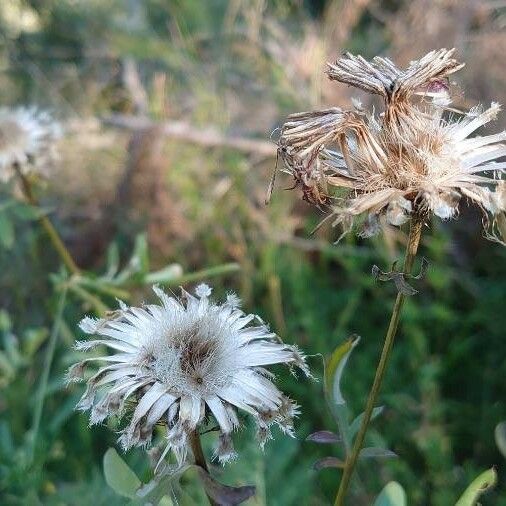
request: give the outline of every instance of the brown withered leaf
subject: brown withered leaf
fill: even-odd
[[[394,270],[396,269],[397,261],[393,263],[391,271],[387,272],[382,271],[376,264],[372,268],[372,274],[375,280],[382,281],[393,281],[398,291],[399,292],[407,296],[415,295],[418,291],[405,281],[408,279],[412,279],[419,280],[423,278],[427,271],[429,263],[426,258],[422,258],[420,274],[416,275],[407,274]]]
[[[314,442],[321,444],[331,444],[336,443],[341,441],[341,439],[338,435],[331,431],[326,430],[322,430],[313,433],[306,437],[306,441]]]
[[[329,456],[330,457],[325,457],[321,459],[320,459],[313,464],[313,469],[317,471],[318,471],[325,468],[344,468],[344,462],[341,460],[335,457]]]
[[[242,503],[253,496],[256,490],[254,486],[247,486],[235,487],[224,485],[213,479],[210,474],[200,467],[198,467],[198,472],[208,496],[220,506],[234,506]]]

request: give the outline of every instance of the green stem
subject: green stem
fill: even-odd
[[[127,291],[110,284],[108,284],[100,279],[96,280],[85,277],[74,277],[70,280],[75,281],[78,285],[83,287],[92,289],[105,295],[120,299],[126,301],[131,298],[131,294]]]
[[[369,394],[364,414],[359,431],[354,442],[351,454],[347,457],[343,474],[335,500],[335,506],[343,506],[347,491],[367,432],[373,410],[376,402],[397,331],[405,296],[403,293],[399,292],[396,298],[387,332],[371,390]],[[420,240],[423,223],[421,219],[414,218],[411,222],[409,235],[406,249],[403,272],[408,275],[411,272]]]
[[[60,330],[66,298],[67,290],[64,289],[59,299],[56,316],[51,333],[48,345],[47,352],[40,382],[40,387],[37,394],[36,403],[34,413],[32,433],[32,442],[30,458],[30,462],[33,462],[43,410],[47,389],[50,371],[52,364],[58,335]]]
[[[42,227],[47,234],[56,251],[67,268],[72,274],[79,274],[80,270],[75,263],[72,257],[50,220],[45,215],[41,215],[38,219]],[[33,192],[31,182],[27,176],[14,164],[14,169],[20,179],[24,195],[30,204],[35,207],[39,206],[38,201]]]
[[[191,447],[194,457],[196,465],[200,467],[209,474],[209,471],[202,447],[199,434],[196,429],[189,434],[189,438]],[[217,503],[205,492],[211,506],[218,506]]]
[[[88,291],[82,287],[74,283],[70,280],[65,286],[72,292],[85,301],[92,305],[100,317],[104,317],[110,310],[110,308],[100,300],[100,298],[92,294]]]

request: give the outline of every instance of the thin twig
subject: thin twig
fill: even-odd
[[[76,275],[80,273],[80,271],[58,233],[46,215],[43,214],[38,217],[39,222],[47,234],[56,251],[65,265],[71,273]],[[24,195],[28,202],[34,207],[38,207],[39,203],[33,192],[31,182],[27,176],[14,164],[14,169],[19,177]]]
[[[250,154],[254,154],[271,158],[275,157],[277,152],[277,147],[274,143],[250,138],[228,135],[221,132],[215,127],[199,128],[186,122],[180,121],[167,121],[160,123],[154,121],[146,117],[141,116],[117,115],[113,115],[101,118],[104,124],[128,130],[142,130],[159,126],[162,132],[166,137],[200,145],[206,147],[223,147]]]
[[[351,454],[347,457],[343,474],[335,501],[335,506],[343,506],[347,491],[361,450],[363,445],[374,407],[376,402],[397,331],[405,296],[402,292],[398,292],[395,302],[380,358],[375,375],[374,381],[369,395],[359,431],[354,442]],[[411,222],[409,235],[406,249],[403,272],[407,274],[411,272],[420,240],[423,222],[419,219],[414,218]]]

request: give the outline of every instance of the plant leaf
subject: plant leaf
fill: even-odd
[[[404,489],[399,483],[395,481],[391,481],[385,486],[374,502],[373,506],[406,506],[407,502],[406,493]]]
[[[48,330],[42,327],[37,328],[31,328],[24,332],[22,343],[23,354],[24,353],[30,357],[34,355],[40,348],[43,343],[45,342],[49,335]]]
[[[362,413],[356,417],[350,425],[349,432],[350,432],[350,436],[353,437],[358,431],[362,422],[363,417],[365,413]],[[383,412],[384,408],[384,406],[374,407],[371,416],[371,421],[373,420]]]
[[[104,455],[103,462],[105,480],[110,487],[119,495],[130,498],[135,498],[137,489],[140,487],[141,483],[136,475],[119,455],[114,448],[109,448]]]
[[[118,245],[115,241],[109,247],[107,251],[106,262],[107,268],[107,272],[104,277],[110,279],[114,277],[118,273],[119,269],[120,261],[120,257]]]
[[[491,468],[481,474],[471,483],[457,502],[455,506],[471,506],[475,505],[480,495],[495,485],[497,481],[497,474],[494,468]]]
[[[0,351],[0,378],[4,381],[9,381],[15,377],[16,373],[16,368],[11,362],[6,354],[2,351]]]
[[[21,220],[28,221],[32,221],[38,219],[49,212],[49,209],[41,209],[28,204],[20,204],[12,207],[11,211],[13,215],[17,218]]]
[[[11,330],[12,328],[12,323],[11,319],[9,315],[5,309],[0,309],[0,332],[6,332]]]
[[[325,368],[325,385],[326,395],[333,400],[336,405],[347,403],[341,394],[340,383],[344,368],[352,351],[358,343],[361,338],[357,336],[352,336],[345,342],[336,348],[330,357]]]
[[[306,441],[308,441],[323,444],[331,444],[336,443],[341,441],[341,437],[331,431],[325,430],[321,430],[323,431],[318,431],[307,436]]]
[[[393,458],[397,457],[397,454],[390,450],[376,447],[368,447],[362,449],[359,454],[359,459],[376,458]]]
[[[221,506],[234,506],[240,504],[250,498],[255,494],[255,486],[249,486],[233,487],[222,484],[212,478],[208,472],[199,467],[198,472],[206,491],[210,498],[217,502]]]
[[[160,283],[166,283],[171,281],[182,276],[183,272],[181,265],[174,263],[176,264],[171,264],[160,270],[146,274],[143,280],[144,283],[150,285]]]
[[[5,213],[0,213],[0,242],[6,250],[10,250],[14,243],[15,238],[14,233],[13,223]]]
[[[184,473],[196,467],[192,465],[187,465],[175,468],[167,465],[164,470],[156,474],[150,482],[141,484],[143,485],[136,490],[136,497],[142,499],[142,504],[146,505],[150,504],[157,505],[161,502],[164,497],[171,496],[174,492],[175,487]]]
[[[495,438],[496,444],[498,448],[502,455],[506,458],[506,421],[503,421],[496,426],[495,431]]]
[[[318,471],[325,468],[344,468],[344,462],[336,457],[335,457],[330,456],[320,459],[313,464],[313,469],[317,471]]]
[[[137,272],[145,273],[149,272],[149,257],[147,240],[145,234],[138,234],[135,239],[133,254],[130,260],[130,265],[136,273]]]

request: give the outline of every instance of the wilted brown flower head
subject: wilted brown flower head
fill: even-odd
[[[473,132],[496,117],[501,107],[494,102],[486,111],[477,107],[464,114],[451,108],[449,75],[464,67],[453,58],[454,50],[441,49],[429,53],[419,60],[411,62],[406,70],[400,70],[389,59],[376,57],[371,61],[348,53],[326,69],[329,78],[380,96],[383,100],[383,109],[378,115],[374,110],[367,113],[357,101],[351,111],[335,108],[291,115],[283,126],[278,144],[285,171],[291,174],[302,189],[305,200],[330,210],[335,218],[334,225],[341,225],[346,233],[355,225],[360,224],[359,235],[368,237],[378,233],[382,216],[392,225],[401,225],[414,216],[424,217],[433,214],[443,219],[454,217],[458,212],[459,201],[463,195],[482,209],[487,237],[498,240],[494,228],[503,221],[506,208],[506,183],[501,179],[506,163],[496,161],[506,155],[506,132],[480,137],[468,138]]]

